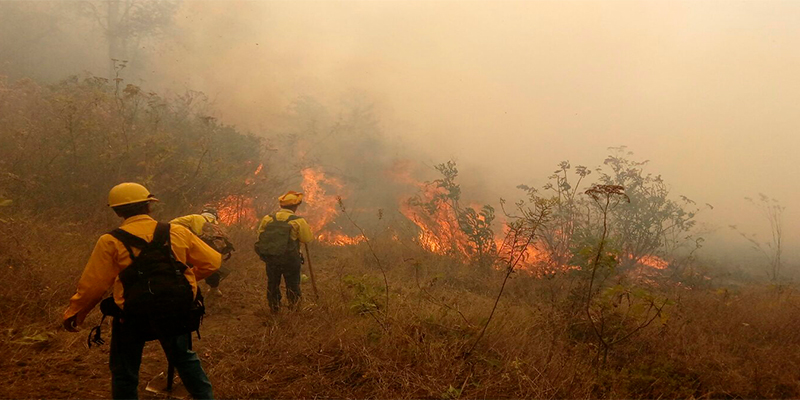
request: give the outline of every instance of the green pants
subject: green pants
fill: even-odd
[[[112,332],[109,359],[109,365],[112,377],[112,398],[117,399],[138,399],[139,370],[141,362],[143,349],[146,341],[138,339],[124,330],[116,317],[112,323]],[[212,385],[202,367],[199,358],[195,352],[191,350],[191,334],[186,334],[158,339],[169,361],[175,368],[185,387],[194,399],[213,399]]]
[[[280,290],[281,278],[284,279],[286,287],[286,296],[289,303],[289,308],[294,309],[301,298],[300,280],[301,278],[301,261],[298,253],[298,257],[266,259],[267,285],[267,299],[271,310],[274,312],[280,311],[281,303],[281,295]]]

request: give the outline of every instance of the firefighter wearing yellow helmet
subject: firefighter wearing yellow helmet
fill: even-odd
[[[219,268],[222,256],[206,244],[190,231],[182,226],[158,222],[149,216],[152,202],[159,201],[143,186],[136,183],[121,183],[109,191],[108,204],[123,221],[120,227],[100,237],[86,265],[78,284],[76,292],[63,316],[63,325],[69,332],[77,332],[88,313],[99,303],[104,316],[113,316],[109,361],[112,395],[116,399],[138,398],[138,378],[143,348],[146,341],[159,340],[171,364],[177,368],[184,385],[194,398],[211,399],[213,395],[212,387],[196,353],[191,350],[191,332],[197,329],[202,312],[202,299],[198,297],[197,282],[207,277]],[[101,343],[100,324],[90,335],[95,343]],[[112,296],[100,302],[103,296],[112,287]]]
[[[300,289],[302,257],[300,251],[300,243],[308,244],[314,239],[311,230],[305,219],[296,215],[297,208],[302,204],[303,194],[298,192],[290,191],[278,198],[280,207],[279,211],[263,218],[258,227],[258,240],[255,245],[255,251],[266,264],[267,278],[267,297],[270,308],[274,312],[280,312],[281,302],[280,284],[283,277],[286,285],[286,295],[290,309],[295,309],[301,297]]]
[[[225,231],[219,224],[219,217],[217,209],[212,207],[203,207],[201,214],[192,214],[176,218],[170,221],[171,224],[176,224],[181,225],[189,229],[202,240],[222,255],[224,261],[229,259],[235,249],[233,245],[230,241]],[[213,274],[206,279],[206,282],[210,288],[209,294],[223,295],[219,288],[220,282],[230,274],[231,270],[224,264]]]

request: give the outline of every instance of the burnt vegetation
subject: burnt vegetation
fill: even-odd
[[[123,81],[85,76],[46,86],[30,80],[0,81],[0,269],[7,284],[0,287],[0,350],[7,356],[0,360],[0,397],[108,397],[107,349],[85,349],[85,334],[70,335],[58,329],[60,316],[96,237],[118,221],[103,207],[107,189],[126,179],[146,184],[162,200],[155,215],[164,220],[209,204],[219,206],[237,249],[251,248],[255,219],[275,209],[273,198],[286,188],[300,186],[308,195],[304,210],[319,240],[312,246],[319,298],[304,283],[305,299],[300,312],[272,316],[266,311],[264,266],[246,249],[235,254],[228,264],[235,272],[224,282],[225,297],[211,300],[198,349],[219,397],[451,398],[702,397],[797,397],[800,389],[794,366],[800,363],[800,301],[794,285],[781,280],[781,205],[765,196],[754,202],[772,225],[773,237],[766,244],[744,235],[766,260],[769,281],[725,278],[698,254],[704,240],[696,230],[696,216],[712,208],[670,193],[668,185],[625,148],[612,148],[603,165],[593,169],[563,161],[540,188],[521,184],[517,199],[477,205],[462,188],[457,163],[448,160],[425,171],[394,155],[371,108],[358,105],[336,116],[310,98],[299,98],[276,131],[260,135],[247,134],[213,117],[213,109],[202,92],[164,97]],[[157,346],[148,346],[141,374],[143,385],[165,367]],[[100,319],[95,312],[86,327]]]

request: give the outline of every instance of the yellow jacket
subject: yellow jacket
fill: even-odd
[[[84,269],[75,294],[70,300],[70,304],[63,316],[65,320],[75,315],[78,324],[82,323],[86,316],[102,299],[107,290],[113,285],[113,294],[116,304],[124,309],[123,287],[118,277],[119,273],[132,263],[128,252],[122,243],[109,234],[104,234],[99,239]],[[201,240],[188,229],[179,225],[171,225],[170,230],[171,247],[177,259],[188,266],[184,274],[191,285],[195,294],[197,290],[197,282],[209,276],[221,266],[221,255]],[[147,241],[151,241],[157,222],[148,215],[138,215],[124,220],[120,228]],[[138,249],[132,250],[138,254]]]
[[[313,239],[313,235],[307,221],[301,217],[288,223],[292,226],[291,239],[294,240],[298,240],[302,243],[310,243]],[[275,215],[279,221],[286,221],[294,212],[290,210],[281,208]],[[273,219],[272,219],[271,215],[266,215],[261,221],[258,227],[258,236],[265,230],[267,224],[271,223]]]
[[[203,216],[199,214],[192,214],[176,218],[170,221],[171,224],[178,224],[190,229],[195,235],[200,236],[203,234],[203,230],[206,223],[210,222]]]

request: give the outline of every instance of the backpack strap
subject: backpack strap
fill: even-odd
[[[141,250],[148,246],[148,242],[147,241],[120,228],[118,228],[108,233],[111,235],[122,243],[125,247],[128,252],[132,261],[136,258],[133,253],[132,248],[137,248]]]
[[[188,268],[185,264],[178,262],[171,247],[170,231],[171,225],[165,222],[158,222],[154,232],[153,240],[148,245],[155,249],[160,249],[168,254],[173,263],[176,263],[179,269],[183,273]]]
[[[136,258],[131,248],[138,248],[140,251],[149,246],[152,246],[156,248],[170,245],[170,226],[168,223],[158,222],[155,229],[152,241],[148,243],[147,241],[120,228],[114,230],[108,233],[121,242],[129,253],[131,259],[134,260]]]
[[[161,247],[166,246],[170,244],[170,224],[163,222],[158,222],[155,229],[153,239],[149,244],[155,247]]]
[[[289,222],[303,218],[293,214],[289,216],[285,222],[288,224],[289,224]],[[290,236],[290,242],[292,241]],[[294,240],[297,241],[299,240]]]
[[[288,222],[302,218],[298,216],[293,214],[288,217],[285,221],[279,221],[277,218],[277,214],[270,214],[272,215],[268,215],[272,218],[272,222]]]

